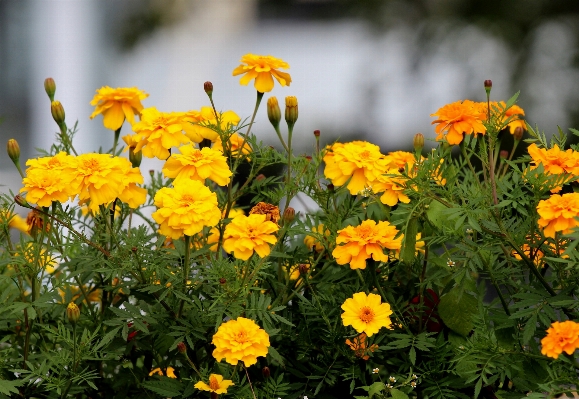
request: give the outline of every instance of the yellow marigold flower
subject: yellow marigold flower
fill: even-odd
[[[323,159],[326,164],[324,171],[324,175],[336,186],[340,186],[348,182],[347,187],[352,195],[357,195],[366,188],[371,186],[374,181],[382,174],[387,161],[381,153],[379,147],[373,144],[363,141],[354,141],[346,144],[337,143],[330,147],[324,156]]]
[[[91,120],[99,114],[103,114],[103,123],[106,128],[115,131],[121,127],[126,117],[131,124],[135,123],[134,115],[139,115],[143,108],[141,101],[148,97],[149,95],[135,87],[131,88],[118,88],[114,89],[108,86],[97,89],[97,93],[89,104],[96,107],[95,111],[90,115]]]
[[[273,90],[274,84],[273,76],[283,86],[289,86],[291,83],[291,76],[287,73],[278,71],[278,69],[289,69],[290,65],[280,59],[275,58],[271,56],[263,56],[251,54],[247,54],[242,57],[240,62],[247,65],[240,65],[234,69],[232,75],[235,76],[245,74],[240,80],[240,84],[247,85],[253,79],[255,79],[254,86],[258,92],[264,93]]]
[[[540,217],[537,224],[544,229],[544,236],[554,238],[557,231],[566,234],[571,233],[573,228],[579,226],[579,221],[576,219],[579,215],[579,193],[570,193],[561,195],[552,195],[549,199],[540,201],[537,207],[537,212]]]
[[[377,224],[372,220],[364,220],[360,226],[349,226],[339,231],[336,240],[337,245],[331,254],[336,258],[336,262],[341,265],[350,264],[351,269],[366,269],[366,259],[371,258],[377,261],[388,262],[388,256],[384,253],[384,249],[396,250],[400,250],[403,236],[395,238],[399,231],[387,221],[381,221]]]
[[[381,303],[381,296],[371,293],[367,295],[363,292],[359,292],[354,294],[352,298],[347,298],[341,307],[344,312],[341,316],[343,321],[343,326],[351,326],[359,333],[365,333],[369,337],[378,332],[383,326],[391,330],[391,320],[389,316],[393,313],[388,303]]]
[[[124,150],[124,152],[125,152],[131,149],[134,151],[137,146],[139,142],[138,138],[139,137],[135,134],[131,135],[126,135],[122,137],[123,140],[127,146]]]
[[[178,239],[184,235],[192,236],[200,232],[206,226],[214,226],[218,224],[221,212],[218,207],[216,194],[212,192],[200,182],[196,180],[185,180],[181,184],[177,184],[172,188],[163,187],[155,195],[154,202],[158,209],[151,215],[156,222],[160,224],[159,233],[166,236],[174,239]]]
[[[173,178],[175,183],[178,184],[184,180],[196,180],[205,181],[205,179],[209,179],[221,186],[225,186],[229,183],[232,173],[222,152],[206,147],[200,150],[194,147],[193,144],[188,144],[179,148],[180,154],[172,154],[163,167],[163,172],[166,177]]]
[[[514,103],[505,113],[505,119],[512,117],[511,122],[507,125],[511,134],[514,134],[517,127],[519,127],[524,130],[526,130],[526,123],[524,118],[525,114],[524,110]],[[499,103],[504,107],[507,105],[502,101]]]
[[[135,148],[135,152],[142,151],[143,155],[149,158],[155,157],[159,159],[164,160],[170,156],[169,149],[185,144],[189,143],[191,140],[182,133],[187,124],[183,122],[183,113],[164,113],[159,111],[154,107],[142,109],[140,122],[136,123],[132,126],[133,130],[136,134],[134,140],[139,142]]]
[[[217,374],[211,374],[209,378],[209,384],[205,383],[204,381],[200,381],[195,384],[194,387],[200,390],[212,392],[218,394],[227,394],[227,387],[234,385],[233,380],[224,380],[224,376]]]
[[[266,220],[278,224],[280,218],[280,214],[279,209],[277,206],[263,202],[259,202],[259,203],[250,209],[249,215],[255,214],[259,214],[266,215]]]
[[[367,337],[366,333],[361,333],[361,334],[352,339],[352,342],[350,339],[346,339],[345,343],[354,351],[355,356],[362,359],[366,361],[369,359],[369,353],[371,353],[378,349],[378,345],[374,344],[369,347],[368,346],[366,341]]]
[[[431,123],[436,124],[435,131],[438,134],[436,140],[440,141],[444,139],[451,145],[460,144],[463,138],[463,134],[486,133],[486,129],[482,123],[484,116],[484,112],[478,104],[468,100],[464,100],[445,105],[436,112],[430,115],[432,117],[436,116],[439,118]]]
[[[222,140],[217,140],[214,144],[212,148],[216,150],[222,151],[224,154],[228,154],[234,157],[238,156],[240,148],[243,145],[242,153],[246,155],[251,155],[252,149],[248,142],[244,140],[242,136],[234,132],[229,138],[226,144],[226,148],[224,150]]]
[[[579,323],[569,320],[562,322],[555,321],[547,331],[547,335],[541,341],[542,346],[541,353],[544,355],[557,359],[558,357],[563,351],[569,355],[572,355],[579,346]]]
[[[142,184],[144,180],[138,168],[133,168],[131,164],[127,159],[106,154],[87,153],[77,156],[77,167],[74,173],[75,179],[79,185],[78,196],[81,205],[88,204],[88,208],[93,212],[98,211],[100,205],[108,205],[117,198],[126,203],[133,209],[146,202],[146,189],[138,187],[137,183]]]
[[[212,107],[207,106],[203,106],[200,111],[193,110],[182,114],[182,118],[185,134],[192,142],[199,143],[205,139],[215,142],[220,141],[218,132],[216,130],[218,123],[215,113]],[[236,113],[230,110],[222,113],[218,113],[220,123],[218,128],[222,131],[227,131],[233,126],[238,125],[241,119]]]
[[[27,234],[29,230],[29,226],[25,219],[24,220],[21,216],[6,209],[2,209],[0,212],[0,224],[4,224],[11,228],[15,228],[20,231]]]
[[[220,325],[212,340],[215,347],[212,355],[219,363],[224,357],[226,362],[232,365],[237,365],[239,361],[243,361],[246,368],[257,362],[257,357],[264,356],[268,353],[268,347],[270,346],[269,335],[252,320],[243,317],[239,317],[235,320],[230,320]]]
[[[241,215],[235,217],[225,228],[223,246],[224,250],[228,253],[233,253],[234,257],[238,259],[247,260],[253,255],[254,251],[262,258],[269,255],[271,249],[269,244],[275,244],[277,241],[275,234],[280,228],[274,223],[266,220],[266,215],[256,214],[247,216]]]
[[[394,206],[399,202],[406,203],[410,203],[410,198],[404,194],[406,177],[402,176],[398,169],[391,169],[380,175],[376,179],[372,184],[371,191],[377,194],[382,193],[380,200],[382,203],[390,206]]]
[[[304,239],[304,243],[310,251],[313,249],[317,252],[322,252],[325,247],[324,242],[326,241],[326,237],[329,237],[331,234],[330,230],[324,227],[324,224],[322,224],[313,227],[312,230],[313,235],[307,235]]]
[[[405,169],[407,164],[409,168],[416,163],[416,159],[414,154],[409,152],[401,151],[394,151],[396,152],[391,152],[386,155],[385,158],[387,162],[386,167],[388,169]]]

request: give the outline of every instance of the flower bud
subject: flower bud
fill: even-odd
[[[271,373],[269,367],[266,366],[262,368],[262,374],[266,379],[270,377]]]
[[[188,353],[187,352],[187,348],[184,342],[179,342],[177,345],[177,349],[179,353],[184,354]]]
[[[330,183],[330,184],[327,185],[327,189],[328,191],[333,192],[335,189],[334,185]]]
[[[490,80],[485,80],[484,83],[484,87],[487,94],[488,95],[489,95],[492,88],[492,81]]]
[[[283,215],[283,220],[287,223],[291,223],[295,218],[295,209],[291,207],[287,207],[284,212]]]
[[[53,117],[55,121],[59,126],[65,122],[65,113],[64,109],[62,105],[59,101],[52,101],[51,104],[51,112]]]
[[[257,181],[260,182],[266,179],[266,176],[262,174],[260,174],[255,177],[256,182]]]
[[[424,146],[424,138],[423,134],[419,133],[416,133],[413,140],[413,144],[415,151],[420,152]]]
[[[72,325],[76,324],[80,317],[80,310],[77,305],[73,302],[70,302],[67,307],[66,312],[68,320]]]
[[[14,202],[19,205],[28,208],[33,209],[31,205],[25,200],[25,198],[20,195],[16,195],[14,198]]]
[[[7,143],[7,151],[8,155],[12,161],[16,164],[18,164],[20,155],[20,150],[18,142],[14,139],[9,139]]]
[[[319,137],[321,133],[320,130],[314,130],[313,134],[314,134],[315,137]]]
[[[281,111],[278,102],[277,98],[274,96],[269,98],[268,97],[267,106],[267,112],[268,118],[271,124],[277,129],[279,125],[279,123],[281,119]]]
[[[152,178],[154,176],[154,172],[156,172],[152,169],[150,171],[149,169],[149,174]]]
[[[508,158],[509,152],[506,150],[501,150],[499,154],[500,158],[503,159],[503,160]]]
[[[522,138],[524,133],[523,129],[519,126],[520,127],[516,127],[513,133],[513,135],[515,140],[520,141]]]
[[[47,94],[51,102],[54,101],[54,95],[56,90],[56,86],[55,82],[53,78],[46,78],[44,82],[44,87]]]
[[[209,97],[211,97],[213,92],[213,86],[212,82],[208,81],[207,80],[204,84],[204,90]]]
[[[129,159],[132,165],[132,166],[137,168],[140,166],[142,159],[142,151],[135,152],[133,148],[129,148]]]
[[[298,270],[300,274],[307,274],[310,268],[310,265],[308,264],[303,263],[298,265]]]
[[[226,279],[222,277],[222,278],[219,279],[220,284],[222,285],[226,284],[227,280]]]
[[[297,97],[293,96],[287,96],[285,100],[286,104],[285,113],[285,120],[289,127],[294,125],[298,118],[298,106]]]

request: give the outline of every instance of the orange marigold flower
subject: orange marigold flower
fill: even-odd
[[[205,139],[207,139],[213,142],[219,141],[219,135],[217,131],[218,127],[222,131],[227,131],[233,126],[237,126],[241,119],[236,113],[230,110],[222,113],[218,112],[219,118],[217,119],[213,108],[208,106],[203,106],[200,111],[193,110],[183,113],[182,118],[185,134],[192,142],[199,143]],[[218,124],[218,119],[220,123]]]
[[[362,333],[352,339],[346,339],[345,343],[354,351],[355,356],[362,359],[367,361],[370,358],[369,353],[371,353],[378,349],[378,345],[374,344],[369,347],[368,346],[366,341],[367,337],[366,333]]]
[[[277,225],[271,221],[266,221],[266,215],[256,214],[247,216],[243,215],[236,216],[225,228],[223,246],[224,250],[228,253],[233,253],[234,257],[238,259],[247,260],[253,255],[254,251],[262,258],[270,254],[271,249],[269,244],[275,244],[277,241],[275,234],[279,229]]]
[[[190,179],[203,181],[208,178],[221,186],[226,186],[229,182],[232,174],[227,163],[227,160],[220,151],[205,147],[200,150],[194,147],[192,143],[179,147],[180,154],[172,154],[168,159],[162,169],[165,176],[171,178],[175,178],[174,182],[178,184],[183,180],[190,180]]]
[[[175,370],[173,367],[169,366],[166,370],[166,376],[170,378],[176,379],[177,377],[174,372]],[[149,376],[158,375],[162,376],[164,375],[162,369],[158,367],[154,369],[149,373]]]
[[[444,139],[451,145],[460,144],[463,138],[463,134],[467,134],[486,133],[486,129],[482,123],[485,116],[481,106],[469,100],[464,100],[445,105],[437,111],[429,116],[433,117],[436,116],[439,118],[431,123],[436,124],[435,131],[437,135],[436,140],[441,141]]]
[[[569,149],[565,151],[561,150],[556,143],[553,148],[549,149],[540,148],[534,143],[528,147],[528,152],[532,159],[531,164],[531,170],[536,169],[539,165],[543,165],[544,173],[549,174],[569,174],[569,178],[579,175],[579,152]]]
[[[349,298],[340,306],[344,312],[341,316],[343,321],[343,326],[351,326],[359,333],[366,333],[368,337],[378,332],[383,326],[390,330],[392,322],[389,316],[393,313],[388,303],[381,303],[381,299],[380,295],[370,293],[367,296],[364,292],[354,293],[353,298]]]
[[[384,171],[386,172],[378,176],[376,180],[372,184],[371,188],[373,192],[377,194],[382,193],[380,200],[382,203],[390,206],[394,206],[399,202],[406,203],[410,203],[410,198],[405,194],[404,194],[406,178],[399,172],[399,169],[392,169]]]
[[[261,214],[266,215],[266,220],[271,221],[278,224],[280,218],[280,214],[279,209],[277,206],[263,202],[260,202],[252,208],[249,213],[250,215],[255,214]]]
[[[175,184],[173,188],[163,187],[156,194],[154,198],[154,202],[158,209],[151,215],[156,222],[160,224],[159,233],[177,240],[184,235],[192,236],[202,231],[205,226],[213,226],[217,225],[220,219],[221,213],[218,207],[216,194],[212,192],[200,182],[196,180],[184,180],[179,184]]]
[[[263,56],[251,54],[247,54],[242,57],[240,62],[247,65],[240,65],[234,69],[232,75],[235,76],[245,74],[240,80],[240,84],[247,85],[253,79],[255,79],[254,86],[258,92],[264,93],[272,90],[274,86],[274,78],[283,86],[289,86],[291,83],[291,76],[287,73],[278,71],[278,69],[289,69],[290,65],[280,59],[275,58],[271,56]]]
[[[557,359],[558,357],[563,351],[569,355],[572,355],[579,346],[579,323],[569,320],[562,322],[555,321],[547,331],[547,335],[541,341],[542,346],[541,353],[544,355]]]
[[[512,117],[511,122],[507,125],[511,134],[514,134],[517,127],[519,127],[524,130],[526,130],[526,123],[524,118],[525,114],[524,110],[514,103],[510,108],[506,110],[505,119]],[[504,107],[507,105],[502,101],[499,103]]]
[[[164,160],[170,156],[169,149],[185,144],[189,143],[191,140],[182,133],[187,124],[183,122],[183,113],[166,113],[158,111],[154,106],[141,111],[141,121],[132,126],[133,130],[136,134],[134,140],[138,142],[134,151],[137,152],[142,151],[143,155],[149,158],[155,157]]]
[[[414,154],[409,152],[403,151],[397,151],[388,153],[384,158],[387,160],[386,169],[405,169],[407,165],[410,170],[410,167],[416,163],[416,159]]]
[[[579,193],[570,193],[561,195],[556,194],[551,196],[549,199],[540,201],[537,207],[537,212],[540,217],[537,224],[544,229],[544,236],[554,238],[557,231],[566,234],[571,233],[573,228],[579,226],[579,221],[577,218],[579,215]]]
[[[232,365],[237,365],[239,361],[244,362],[245,368],[257,363],[257,357],[264,356],[268,353],[268,347],[270,346],[269,335],[252,320],[243,317],[239,317],[235,320],[230,320],[220,325],[211,342],[216,346],[212,354],[219,363],[224,357],[226,362]]]
[[[96,106],[95,111],[90,115],[91,120],[99,114],[103,114],[103,123],[106,128],[115,131],[119,129],[126,118],[131,124],[135,123],[134,115],[139,115],[143,108],[141,101],[148,97],[149,95],[135,87],[131,88],[118,88],[114,89],[108,86],[97,89],[97,93],[89,104]]]
[[[336,262],[341,265],[350,264],[351,269],[366,269],[366,259],[372,258],[377,261],[388,262],[388,256],[384,253],[384,249],[396,250],[400,250],[403,235],[395,238],[399,231],[387,221],[381,221],[377,224],[372,220],[365,220],[358,226],[349,226],[339,231],[336,240],[337,245],[331,254],[336,258]]]
[[[218,394],[226,394],[228,386],[234,385],[233,380],[224,380],[224,376],[217,374],[211,374],[209,378],[209,384],[205,383],[204,381],[200,381],[195,384],[194,387],[200,390],[209,391]]]
[[[310,235],[306,235],[304,239],[304,243],[310,251],[313,249],[317,252],[322,252],[325,248],[324,242],[327,242],[326,238],[330,236],[331,234],[330,230],[324,227],[324,224],[322,224],[313,227],[311,231],[314,234]]]
[[[347,187],[352,195],[357,195],[372,184],[383,172],[387,161],[381,153],[379,147],[373,144],[362,141],[354,141],[346,144],[337,143],[330,147],[326,152],[323,159],[326,164],[324,171],[324,175],[336,186],[340,186],[348,182]]]

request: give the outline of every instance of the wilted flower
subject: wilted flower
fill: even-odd
[[[368,347],[367,341],[367,337],[366,333],[361,333],[356,337],[351,340],[349,338],[345,341],[348,346],[354,351],[356,357],[360,358],[364,360],[369,360],[369,353],[371,353],[378,349],[378,345],[374,344]],[[379,373],[377,367],[375,373]]]
[[[242,57],[240,62],[247,65],[240,65],[232,71],[233,76],[244,74],[239,83],[246,86],[252,79],[255,79],[254,86],[258,92],[264,93],[272,90],[274,86],[274,78],[283,86],[289,86],[291,83],[291,76],[287,73],[281,72],[277,69],[289,69],[289,64],[280,59],[275,58],[271,56],[263,56],[251,54],[247,54]]]
[[[381,299],[380,295],[370,293],[367,296],[364,292],[354,293],[353,298],[349,298],[340,306],[344,312],[341,316],[343,321],[344,326],[351,326],[359,333],[365,332],[369,337],[378,332],[383,326],[391,330],[391,321],[389,316],[393,313],[388,303],[381,303]]]
[[[263,202],[259,202],[259,203],[250,209],[249,215],[256,214],[266,215],[266,221],[270,221],[278,224],[280,218],[280,214],[279,209],[277,206]]]
[[[224,357],[226,362],[232,365],[237,365],[239,361],[244,362],[245,367],[249,367],[257,362],[257,357],[266,356],[270,343],[268,334],[256,324],[253,320],[242,317],[239,317],[235,320],[230,320],[220,325],[213,337],[212,342],[216,347],[213,352],[213,356],[219,363]]]

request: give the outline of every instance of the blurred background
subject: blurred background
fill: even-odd
[[[21,145],[23,161],[38,154],[35,148],[49,148],[58,128],[50,116],[50,104],[43,87],[44,78],[53,76],[57,85],[56,97],[64,106],[69,127],[78,120],[79,131],[74,144],[81,153],[112,146],[113,133],[102,126],[102,115],[90,121],[90,101],[100,86],[137,87],[151,94],[142,104],[164,111],[188,111],[209,104],[202,85],[208,79],[215,85],[214,97],[218,110],[233,110],[243,118],[251,116],[255,100],[254,86],[239,86],[239,78],[231,75],[243,54],[250,53],[274,56],[290,63],[291,87],[277,87],[264,98],[275,94],[283,107],[283,98],[288,95],[298,96],[300,112],[294,135],[298,152],[310,152],[314,143],[312,131],[319,128],[324,143],[341,140],[363,139],[378,144],[384,152],[411,148],[413,135],[420,131],[428,138],[435,138],[430,115],[447,103],[465,99],[484,101],[483,80],[493,80],[492,99],[504,101],[520,90],[519,104],[525,111],[529,122],[550,134],[558,129],[579,128],[579,1],[572,0],[116,0],[0,0],[0,137],[3,147],[9,138],[16,138]],[[0,192],[18,191],[21,181],[2,147],[0,158]],[[265,143],[279,147],[263,103],[253,131]],[[161,168],[161,161],[147,161],[142,170]],[[125,123],[121,136],[129,133],[130,125]]]

